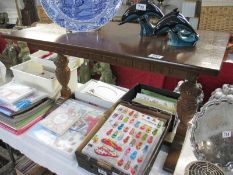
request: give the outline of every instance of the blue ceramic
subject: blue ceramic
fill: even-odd
[[[118,25],[121,25],[130,22],[137,21],[140,25],[141,29],[140,34],[142,36],[153,36],[154,34],[154,26],[151,24],[150,19],[151,17],[155,17],[158,19],[162,18],[164,15],[162,11],[154,4],[150,2],[147,1],[149,0],[141,0],[139,4],[142,4],[146,6],[146,10],[145,11],[141,10],[138,10],[137,7],[138,4],[133,5],[126,10],[122,17],[122,22]]]
[[[70,31],[81,32],[92,31],[97,29],[108,23],[116,14],[121,5],[123,0],[40,0],[43,7],[49,18],[53,20],[57,24],[65,28]]]
[[[157,35],[163,34],[168,31],[169,37],[168,45],[175,46],[185,47],[186,46],[194,46],[197,42],[199,39],[199,35],[192,27],[184,16],[176,9],[173,10],[173,11],[166,15],[158,21],[156,25],[154,30],[154,34]]]

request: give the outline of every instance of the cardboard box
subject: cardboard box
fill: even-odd
[[[141,105],[133,103],[132,104],[132,99],[136,96],[137,92],[140,92],[140,89],[145,88],[154,92],[165,94],[170,97],[178,98],[179,96],[178,94],[168,91],[154,88],[149,86],[139,84],[122,97],[121,101],[117,103],[111,108],[107,111],[105,112],[103,116],[97,124],[91,131],[87,136],[83,142],[78,148],[76,151],[76,156],[79,166],[87,170],[92,173],[100,175],[126,175],[126,174],[120,171],[107,162],[103,161],[97,160],[82,153],[83,148],[86,146],[93,137],[99,130],[108,119],[109,117],[118,105],[121,104],[125,106],[151,116],[154,117],[160,118],[161,120],[165,121],[165,129],[157,144],[153,149],[151,156],[146,166],[141,175],[148,175],[150,172],[161,146],[168,131],[171,125],[171,120],[172,122],[173,117],[172,115],[157,109],[152,109],[148,107]]]
[[[132,103],[132,100],[136,97],[137,93],[140,93],[142,89],[144,89],[152,92],[157,93],[164,96],[178,100],[180,94],[173,92],[168,90],[162,89],[157,88],[142,84],[138,84],[124,95],[121,100],[127,102]],[[162,110],[150,107],[144,106],[140,104],[135,104],[133,105],[141,106],[153,111],[157,111],[161,113],[163,113],[167,115],[171,115],[170,114],[165,111],[162,111]],[[171,127],[170,125],[169,132],[172,131],[173,127],[176,123],[177,114],[173,115],[170,116],[172,116]]]

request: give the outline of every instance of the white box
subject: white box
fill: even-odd
[[[56,78],[55,71],[55,70],[52,71],[47,69],[41,64],[37,62],[30,60],[15,66],[11,67],[11,69],[13,72],[14,77],[15,81],[17,81],[31,86],[39,89],[48,93],[50,97],[52,97],[58,93],[61,90],[61,86]],[[68,85],[70,88],[72,92],[74,92],[76,88],[77,82],[77,68],[71,70],[71,77]]]
[[[96,96],[92,95],[88,93],[82,93],[82,91],[85,91],[83,90],[92,86],[99,81],[95,80],[90,80],[75,91],[75,98],[83,101],[89,103],[105,108],[111,108],[116,101],[114,102],[107,101],[103,99]],[[128,89],[113,85],[112,86],[117,88],[125,92],[125,94],[128,90]]]
[[[33,60],[33,61],[41,63],[43,66],[48,68],[51,69],[55,70],[56,68],[56,67],[53,61],[49,60],[52,59],[53,59],[57,57],[57,53],[54,53],[50,54],[51,52],[40,50],[30,55],[31,60]],[[67,56],[67,57],[69,60],[68,68],[69,67],[71,69],[77,68],[81,66],[83,62],[83,59],[81,58],[79,58],[71,56]],[[45,56],[45,58],[43,58],[41,57]]]
[[[196,6],[197,2],[193,0],[187,0],[183,2],[182,5],[182,14],[186,17],[195,17],[196,15]]]

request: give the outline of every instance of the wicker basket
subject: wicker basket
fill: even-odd
[[[200,30],[205,30],[220,31],[224,31],[228,32],[233,33],[233,6],[202,6],[201,11],[199,27]]]

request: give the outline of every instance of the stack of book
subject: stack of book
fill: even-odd
[[[52,106],[53,104],[53,100],[49,99],[47,94],[34,88],[14,82],[13,81],[0,87],[0,127],[5,129],[17,135],[21,134],[41,119]]]

